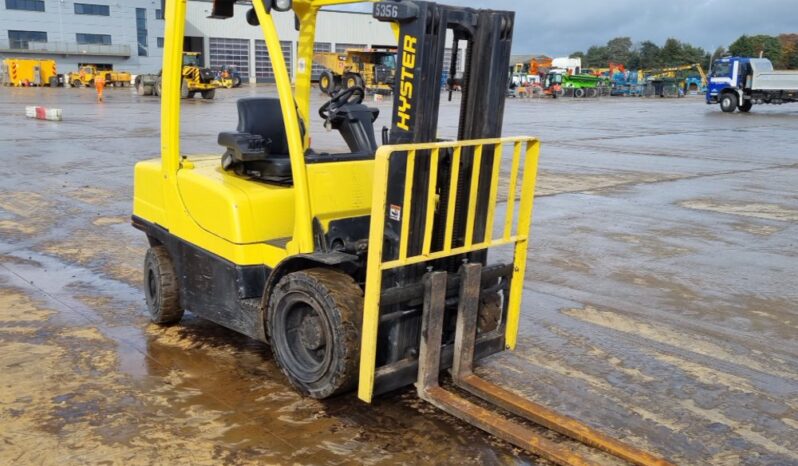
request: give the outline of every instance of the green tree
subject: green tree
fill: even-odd
[[[753,45],[748,35],[742,35],[732,43],[729,47],[729,52],[734,56],[748,57],[753,56]]]
[[[585,53],[581,51],[577,51],[569,55],[569,58],[581,58],[584,62],[585,58]]]
[[[631,38],[627,37],[618,37],[608,41],[606,47],[608,58],[608,62],[620,63],[626,65],[627,65],[632,55],[632,46],[633,44]],[[608,66],[604,64],[600,66]]]
[[[680,41],[674,38],[669,38],[661,48],[656,44],[650,41],[643,41],[633,46],[632,40],[628,37],[619,37],[609,40],[605,46],[593,45],[585,53],[575,52],[569,56],[582,58],[583,66],[587,68],[600,68],[607,67],[610,62],[622,64],[628,69],[652,69],[698,63],[704,65],[710,60],[710,56],[704,49]]]
[[[707,63],[709,59],[709,56],[704,49],[699,47],[695,47],[691,45],[686,43],[682,43],[682,64],[695,64],[693,63],[703,64]]]
[[[759,57],[761,53],[763,57],[771,60],[777,66],[782,64],[782,45],[777,37],[766,35],[759,35],[749,36],[743,35],[729,46],[729,50],[734,56],[751,57]]]
[[[660,48],[654,43],[650,41],[644,41],[639,44],[638,50],[639,60],[639,69],[647,69],[656,68],[661,66],[660,55]]]
[[[674,38],[668,38],[660,51],[659,58],[660,64],[667,67],[680,65],[684,63],[683,50],[681,42]]]
[[[583,60],[583,66],[591,68],[596,67],[602,67],[606,66],[609,60],[609,53],[607,47],[601,46],[591,46],[587,51]]]

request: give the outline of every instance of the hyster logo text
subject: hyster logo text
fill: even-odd
[[[417,38],[409,35],[405,35],[403,42],[402,64],[399,88],[399,105],[397,111],[397,127],[406,131],[410,131],[410,112],[412,105],[410,101],[413,95],[413,84],[414,70],[416,58],[416,48]]]

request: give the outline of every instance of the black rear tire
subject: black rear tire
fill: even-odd
[[[585,89],[581,88],[578,88],[574,89],[574,97],[576,98],[580,98],[585,97]]]
[[[203,91],[201,92],[202,98],[207,100],[211,100],[215,98],[215,95],[216,89],[211,89],[209,90]]]
[[[739,104],[738,109],[742,112],[747,113],[752,109],[753,103],[751,100],[744,100],[743,102]]]
[[[180,305],[178,279],[172,262],[168,252],[164,246],[155,246],[148,249],[144,263],[144,285],[146,302],[152,322],[161,325],[170,325],[180,321],[184,312]]]
[[[728,113],[733,113],[736,109],[738,105],[738,99],[736,95],[732,93],[726,93],[721,96],[720,102],[720,106],[722,111]]]
[[[290,382],[299,392],[316,399],[322,399],[351,390],[356,386],[359,365],[361,316],[363,308],[363,292],[351,277],[337,270],[321,268],[315,268],[288,274],[281,279],[271,293],[267,311],[267,329],[275,359]]]

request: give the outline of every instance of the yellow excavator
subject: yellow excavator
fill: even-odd
[[[526,136],[502,137],[502,121],[514,19],[513,12],[447,6],[425,1],[386,1],[373,3],[373,18],[390,24],[397,36],[399,66],[389,126],[378,144],[373,125],[380,112],[363,104],[365,89],[356,86],[337,92],[317,110],[327,127],[340,133],[349,150],[342,152],[312,146],[310,121],[311,69],[317,14],[321,7],[357,2],[350,0],[254,0],[246,16],[249,24],[260,28],[273,66],[278,96],[244,97],[237,102],[238,127],[218,134],[218,152],[209,147],[207,155],[188,155],[180,150],[181,72],[186,0],[166,0],[161,110],[161,158],[136,163],[132,225],[146,234],[150,246],[144,260],[144,293],[152,321],[166,326],[178,323],[186,310],[269,345],[288,382],[306,396],[321,399],[355,390],[362,401],[371,402],[373,396],[415,383],[419,396],[441,409],[533,453],[562,464],[586,464],[588,460],[521,423],[514,422],[439,385],[440,372],[449,368],[455,385],[506,410],[637,464],[668,464],[654,456],[631,447],[477,377],[471,369],[475,360],[516,346],[539,152],[539,140]],[[469,50],[455,139],[438,139],[440,84],[448,31],[454,36],[453,60],[459,44],[466,43]],[[293,88],[273,16],[281,14],[295,16],[299,30],[296,82]],[[245,12],[231,0],[215,0],[211,17],[226,19]]]

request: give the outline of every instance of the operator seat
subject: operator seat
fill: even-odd
[[[222,167],[226,170],[233,170],[237,175],[248,176],[268,182],[291,185],[292,179],[288,144],[280,101],[279,98],[251,97],[239,99],[237,103],[238,119],[237,132],[220,132],[218,138],[218,143],[227,148],[222,158]],[[299,128],[303,129],[301,119]]]

